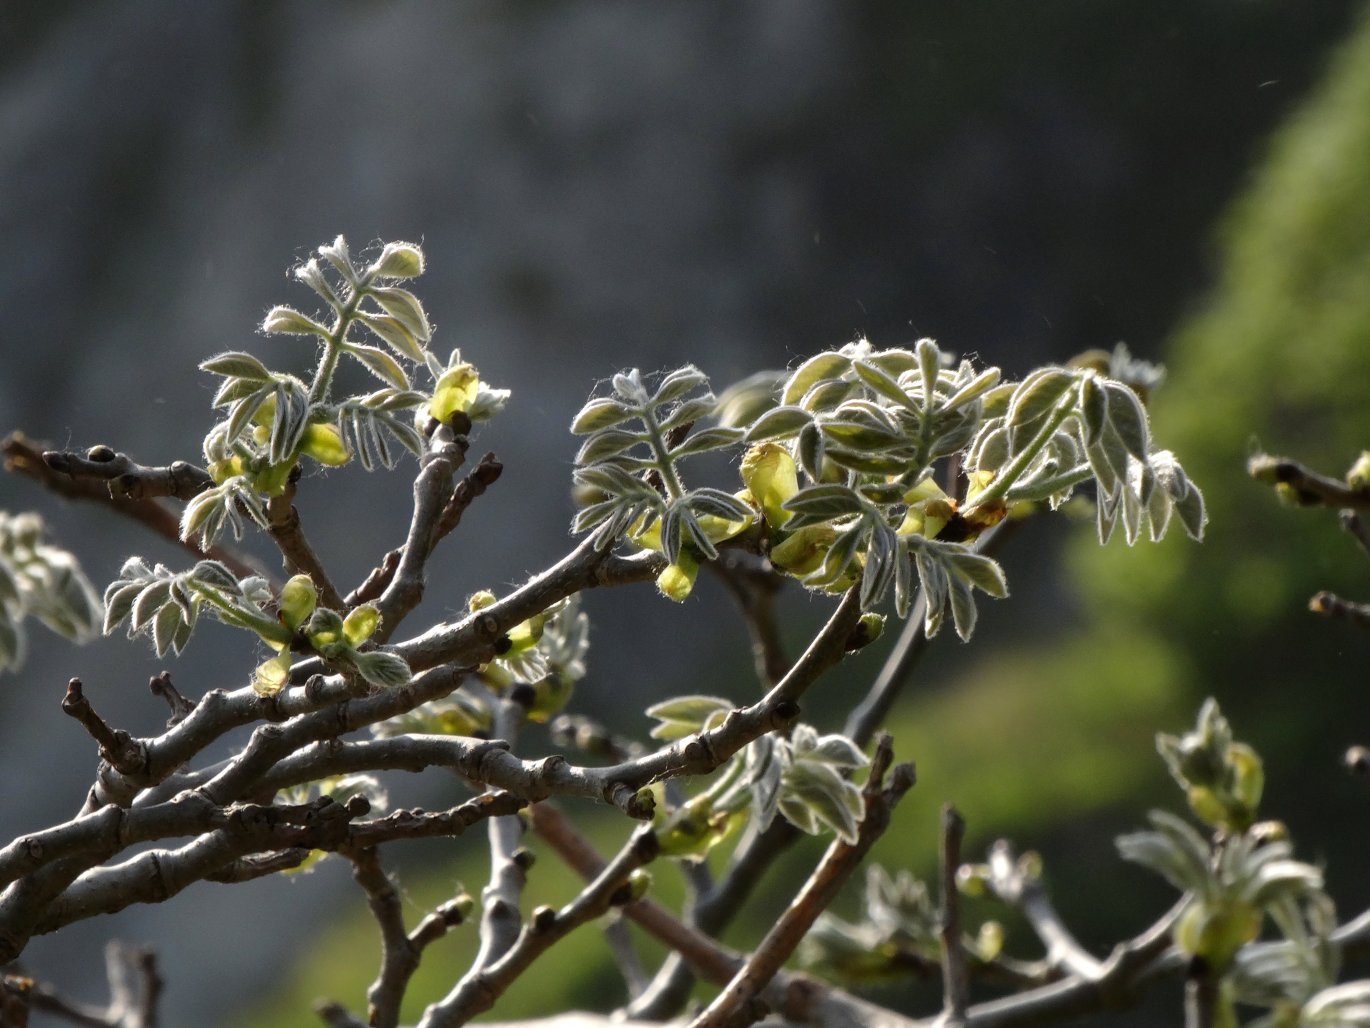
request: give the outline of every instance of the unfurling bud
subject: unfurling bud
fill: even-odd
[[[425,268],[425,260],[421,249],[414,244],[403,242],[392,242],[385,245],[380,256],[367,271],[372,277],[405,279],[417,277],[423,273]]]
[[[774,566],[787,573],[799,577],[806,576],[820,569],[836,536],[836,531],[830,523],[825,522],[806,526],[797,530],[771,549],[769,559]]]
[[[379,626],[381,618],[379,610],[374,603],[366,603],[355,608],[345,618],[342,625],[343,634],[348,644],[354,648],[359,646],[371,637]]]
[[[301,439],[300,451],[321,464],[328,466],[340,466],[347,463],[352,456],[344,444],[338,428],[330,424],[316,423],[308,426]]]
[[[333,658],[350,648],[344,636],[344,619],[336,612],[327,608],[319,608],[313,613],[305,627],[305,632],[311,646],[324,658]]]
[[[659,574],[656,580],[657,587],[663,596],[675,602],[683,602],[691,592],[698,574],[698,562],[688,551],[682,550],[677,563],[669,565]]]
[[[1364,450],[1346,473],[1345,480],[1348,487],[1353,490],[1364,490],[1370,487],[1370,450]]]
[[[1191,956],[1202,957],[1214,972],[1221,973],[1229,964],[1239,949],[1258,935],[1264,915],[1260,910],[1240,900],[1228,896],[1206,900],[1194,900],[1177,923],[1174,934],[1175,943],[1181,951]]]
[[[272,696],[279,692],[288,681],[291,664],[291,652],[287,649],[258,666],[254,672],[253,689],[259,696]]]
[[[476,400],[480,386],[480,380],[476,368],[470,364],[462,363],[445,371],[438,380],[428,409],[431,416],[444,424],[448,423],[455,414],[468,412]]]
[[[796,463],[787,449],[775,443],[767,442],[752,446],[742,458],[740,470],[742,478],[756,503],[762,511],[768,525],[773,529],[778,529],[791,517],[791,512],[783,508],[783,503],[798,491]]]
[[[326,337],[329,333],[327,329],[298,311],[286,306],[272,307],[263,320],[262,331],[271,334],[317,335]]]
[[[282,588],[279,603],[280,619],[292,632],[300,627],[314,612],[317,602],[317,588],[309,575],[299,574],[288,580]]]

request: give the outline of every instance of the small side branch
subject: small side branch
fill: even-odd
[[[307,574],[318,590],[319,600],[323,606],[336,610],[343,610],[344,602],[305,535],[298,511],[293,504],[299,470],[298,465],[281,495],[272,497],[267,504],[268,532],[282,554],[286,568],[291,574]]]
[[[488,967],[469,973],[442,1001],[427,1008],[418,1028],[445,1028],[466,1023],[471,1017],[490,1008],[498,997],[542,954],[576,928],[604,914],[613,906],[629,901],[628,879],[633,871],[654,859],[658,852],[655,834],[649,826],[641,826],[615,858],[566,906],[559,910],[543,906],[534,911],[511,947]]]
[[[1278,487],[1282,494],[1301,506],[1324,506],[1363,511],[1370,510],[1370,487],[1351,488],[1343,481],[1315,472],[1296,461],[1258,453],[1248,460],[1248,472],[1255,479]]]
[[[114,494],[110,491],[116,484],[112,478],[83,476],[67,470],[91,464],[101,466],[107,462],[65,454],[42,451],[17,431],[6,437],[0,447],[3,452],[5,469],[33,480],[55,494],[68,499],[95,502],[142,524],[156,534],[184,548],[197,557],[206,557],[223,563],[239,577],[261,574],[263,570],[247,558],[224,546],[214,546],[205,551],[192,541],[181,539],[179,517],[154,497],[160,495],[173,496],[175,493],[157,493],[150,480],[146,490],[139,486],[131,492]],[[178,470],[173,476],[170,469],[179,467],[179,462],[166,469],[143,469],[150,472],[166,472],[170,481],[186,474]],[[96,447],[91,452],[102,456],[109,447]],[[48,463],[49,456],[55,457],[57,468]]]
[[[61,705],[63,712],[77,720],[95,740],[99,746],[101,758],[122,774],[135,774],[144,766],[146,759],[145,747],[126,731],[113,729],[96,711],[84,694],[82,681],[78,678],[71,678]]]

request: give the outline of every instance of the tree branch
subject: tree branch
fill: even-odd
[[[941,813],[940,879],[941,887],[941,911],[939,937],[941,946],[944,1004],[942,1023],[950,1027],[964,1025],[968,1005],[969,989],[967,963],[963,946],[956,875],[961,862],[960,855],[966,822],[950,804],[944,804]]]
[[[657,856],[657,838],[650,826],[641,826],[619,853],[570,903],[559,911],[549,907],[538,908],[523,927],[512,946],[489,966],[468,973],[444,999],[425,1010],[419,1028],[439,1028],[463,1024],[476,1014],[489,1009],[510,984],[530,966],[534,960],[575,928],[599,916],[628,899],[627,884],[631,872]]]
[[[835,839],[819,865],[779,920],[713,1003],[691,1024],[691,1028],[719,1028],[749,1024],[765,1015],[751,1006],[822,912],[831,904],[839,889],[888,826],[893,808],[914,783],[913,765],[903,764],[891,769],[892,755],[890,737],[882,734],[872,760],[869,779],[863,793],[866,808],[854,844]]]
[[[264,570],[251,559],[221,545],[204,550],[191,540],[181,539],[179,517],[153,497],[175,493],[158,491],[156,484],[164,473],[167,482],[178,482],[185,478],[184,467],[196,473],[200,470],[180,461],[164,469],[141,469],[150,474],[146,480],[135,477],[129,493],[113,493],[117,480],[98,475],[87,476],[79,473],[86,466],[102,467],[110,462],[50,451],[42,452],[20,433],[10,433],[0,445],[5,457],[4,466],[7,471],[29,478],[55,494],[68,499],[95,502],[142,524],[158,535],[184,548],[197,557],[216,560],[226,565],[238,576],[265,575]],[[89,451],[103,457],[106,452],[113,453],[108,447],[96,447]],[[53,457],[59,467],[49,465],[48,457]]]

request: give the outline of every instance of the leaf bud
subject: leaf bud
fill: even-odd
[[[561,711],[569,701],[574,687],[574,681],[565,675],[553,673],[533,684],[533,698],[526,715],[529,720],[536,723],[544,723]]]
[[[469,918],[475,907],[475,900],[471,895],[463,890],[450,901],[454,909],[459,913],[463,920]]]
[[[688,552],[682,549],[677,563],[669,565],[659,574],[656,580],[657,588],[663,596],[675,602],[683,602],[691,592],[698,575],[698,561]]]
[[[428,409],[431,416],[444,424],[449,423],[455,414],[468,412],[476,401],[480,388],[480,379],[475,367],[466,363],[460,363],[448,369],[438,378]]]
[[[638,868],[631,872],[628,879],[629,895],[629,902],[635,902],[644,898],[652,885],[653,879],[651,872],[643,868]]]
[[[482,610],[490,606],[496,602],[496,596],[490,590],[480,590],[470,596],[467,602],[468,610],[472,613]]]
[[[847,652],[858,650],[874,642],[882,635],[885,623],[885,617],[875,612],[868,612],[862,615],[853,631],[849,634],[846,644]]]
[[[977,957],[982,961],[987,963],[995,960],[1001,954],[1005,938],[1005,932],[1001,923],[994,920],[988,920],[981,925],[977,933],[974,946]]]
[[[332,424],[314,423],[306,428],[300,443],[300,451],[322,464],[328,466],[340,466],[346,464],[353,456],[344,444],[338,428]]]
[[[1261,759],[1254,749],[1245,743],[1233,742],[1226,748],[1226,757],[1231,777],[1231,792],[1234,799],[1247,813],[1247,822],[1258,807],[1263,792],[1264,776]]]
[[[291,664],[291,652],[284,649],[281,653],[259,665],[254,672],[253,689],[260,696],[272,696],[279,692],[288,681]]]
[[[1262,920],[1262,912],[1242,900],[1229,897],[1221,897],[1208,900],[1195,900],[1177,922],[1174,936],[1176,945],[1187,954],[1204,959],[1210,967],[1219,973],[1227,967],[1239,949],[1258,935]]]
[[[989,883],[991,876],[991,870],[987,864],[962,864],[956,871],[956,887],[961,894],[973,898],[985,897],[990,892]]]
[[[385,245],[380,256],[368,270],[368,274],[376,278],[396,278],[405,279],[417,277],[423,273],[425,268],[425,259],[421,250],[417,245],[405,242],[392,242]]]
[[[751,447],[743,456],[740,468],[741,477],[762,512],[767,523],[773,529],[780,529],[792,514],[782,504],[798,491],[797,471],[794,459],[786,448],[774,442],[764,442]]]
[[[329,333],[327,329],[298,311],[286,306],[276,306],[269,311],[262,322],[262,331],[271,334],[317,335],[326,337]]]
[[[311,577],[302,573],[294,576],[286,582],[282,588],[279,601],[279,612],[281,621],[292,631],[298,629],[314,612],[317,602],[317,589]]]
[[[347,614],[342,625],[343,634],[350,647],[358,647],[372,636],[379,626],[381,618],[378,607],[373,603],[365,603],[355,608]]]
[[[344,636],[344,619],[336,612],[327,608],[316,609],[305,627],[305,632],[311,646],[323,657],[334,657],[349,648]]]
[[[1370,450],[1363,450],[1346,474],[1345,479],[1347,486],[1353,490],[1364,490],[1370,487]]]
[[[804,577],[816,571],[822,566],[829,549],[836,537],[836,530],[827,522],[803,527],[790,534],[786,539],[771,548],[769,558],[772,564],[784,572],[797,577]]]
[[[506,634],[510,644],[506,654],[517,654],[530,649],[538,643],[542,636],[545,624],[548,619],[549,615],[545,612],[536,615],[517,625]]]

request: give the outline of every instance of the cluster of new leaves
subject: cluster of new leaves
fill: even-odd
[[[1284,826],[1277,822],[1252,823],[1261,790],[1260,757],[1246,744],[1234,741],[1227,723],[1211,699],[1203,707],[1195,730],[1182,737],[1158,736],[1158,747],[1195,813],[1214,829],[1211,839],[1177,816],[1158,810],[1150,814],[1152,829],[1119,838],[1120,854],[1158,873],[1187,895],[1173,932],[1175,945],[1188,956],[1201,958],[1213,972],[1222,976],[1220,1023],[1236,1025],[1235,1004],[1259,1006],[1268,1011],[1252,1024],[1267,1028],[1296,1028],[1363,1023],[1370,1010],[1370,981],[1335,986],[1341,960],[1331,936],[1336,923],[1332,901],[1323,890],[1323,876],[1316,867],[1295,859]],[[1256,943],[1268,919],[1280,935],[1279,941]]]
[[[575,532],[589,531],[601,549],[631,531],[641,544],[663,552],[673,565],[680,566],[687,545],[692,565],[694,556],[711,559],[717,556],[716,543],[743,529],[752,520],[753,510],[739,498],[711,486],[687,490],[678,465],[684,458],[726,447],[742,440],[740,429],[718,426],[691,432],[697,420],[713,415],[717,403],[702,372],[689,364],[667,375],[651,390],[636,369],[613,376],[613,396],[591,399],[573,420],[571,431],[589,437],[576,455],[575,484],[600,496],[578,513],[574,523]]]
[[[451,693],[373,726],[373,734],[383,738],[406,734],[428,734],[478,736],[488,733],[493,723],[490,698],[523,688],[523,705],[529,719],[543,723],[561,710],[570,700],[575,684],[586,675],[585,657],[589,646],[589,620],[576,595],[510,630],[506,650],[493,661],[481,666],[475,675]],[[491,594],[481,593],[472,598],[472,609],[481,609],[495,599]]]
[[[692,366],[670,374],[650,396],[635,371],[615,378],[615,397],[592,399],[576,417],[572,430],[589,435],[578,456],[577,480],[600,495],[576,517],[576,531],[593,530],[600,546],[623,537],[664,552],[673,564],[659,584],[671,598],[684,598],[679,577],[716,553],[716,544],[760,523],[771,565],[814,588],[840,592],[859,581],[862,607],[870,609],[891,592],[901,617],[912,609],[915,583],[922,587],[927,632],[936,633],[949,613],[960,637],[969,639],[976,622],[975,590],[1001,598],[1007,589],[1000,567],[972,545],[983,532],[1023,505],[1060,506],[1085,481],[1097,482],[1099,534],[1106,541],[1119,521],[1129,545],[1145,530],[1159,540],[1175,516],[1195,539],[1205,523],[1203,499],[1170,452],[1153,449],[1142,397],[1159,375],[1120,348],[1102,370],[1094,360],[1037,370],[1020,383],[1000,382],[1000,371],[953,361],[928,339],[911,349],[876,350],[863,340],[810,358],[786,377],[756,376],[719,405],[707,394],[669,405],[706,381]],[[684,490],[675,464],[680,457],[740,441],[751,444],[741,462],[744,491]],[[721,411],[734,421],[668,442],[668,431]],[[934,477],[939,462],[954,459],[964,477],[943,490]],[[618,427],[631,419],[641,424],[635,431]]]
[[[394,283],[419,276],[424,270],[423,253],[411,243],[388,243],[370,263],[354,263],[341,236],[295,269],[295,277],[312,289],[328,308],[325,316],[310,316],[284,305],[271,308],[261,325],[265,333],[313,337],[319,349],[318,364],[308,381],[290,373],[274,371],[252,354],[234,350],[202,362],[201,368],[223,378],[212,403],[225,414],[204,438],[203,451],[214,486],[189,501],[181,521],[182,536],[210,545],[227,525],[240,537],[243,513],[266,528],[266,499],[282,494],[303,457],[325,466],[341,465],[356,455],[363,468],[394,467],[403,452],[422,453],[424,443],[422,425],[429,417],[446,424],[459,412],[476,421],[487,419],[502,407],[508,391],[489,389],[455,350],[445,366],[427,349],[433,330],[417,296]],[[376,391],[333,399],[334,375],[343,356],[357,363],[382,384]],[[418,389],[414,377],[422,369],[433,380],[431,389]],[[364,331],[366,342],[351,338],[355,329]]]
[[[0,510],[0,671],[16,667],[22,662],[26,645],[22,620],[32,616],[53,631],[77,642],[84,642],[94,635],[100,620],[100,604],[93,588],[71,554],[44,541],[44,523],[35,513],[11,514]]]
[[[286,583],[277,599],[266,580],[258,576],[235,577],[224,564],[206,559],[185,572],[176,572],[159,563],[150,568],[139,556],[126,560],[119,577],[106,588],[104,630],[107,635],[128,620],[128,635],[149,634],[158,655],[180,652],[188,641],[203,610],[224,623],[251,631],[278,653],[257,668],[253,686],[264,696],[278,692],[288,679],[294,645],[321,655],[332,667],[351,672],[375,687],[394,686],[408,681],[411,673],[403,658],[384,650],[360,650],[380,625],[376,606],[363,603],[345,615],[316,605],[317,591],[307,575],[298,575]]]
[[[275,599],[266,580],[258,576],[236,577],[222,562],[203,560],[187,571],[177,572],[159,563],[151,567],[139,557],[131,557],[122,566],[119,577],[106,588],[103,632],[108,635],[127,620],[129,638],[142,634],[150,636],[158,656],[182,651],[204,609],[225,623],[252,630],[269,642],[288,644],[290,633],[267,608]]]
[[[868,759],[852,741],[838,734],[820,736],[810,725],[796,725],[788,738],[777,735],[761,736],[735,755],[708,789],[661,815],[658,833],[665,854],[697,859],[749,816],[758,830],[768,827],[778,813],[800,830],[815,836],[829,830],[852,844],[865,808],[860,788],[851,780],[854,772],[866,766]],[[735,707],[728,699],[697,695],[677,698],[649,707],[646,714],[658,722],[650,734],[661,740],[681,739],[718,725]]]
[[[892,876],[880,865],[872,864],[866,870],[860,919],[852,923],[827,912],[818,919],[799,952],[802,963],[849,981],[886,980],[908,974],[911,970],[936,964],[941,955],[940,911],[927,886],[906,869],[900,869]],[[985,963],[995,959],[1002,948],[1004,933],[999,921],[984,921],[975,936],[962,939],[967,952]]]

